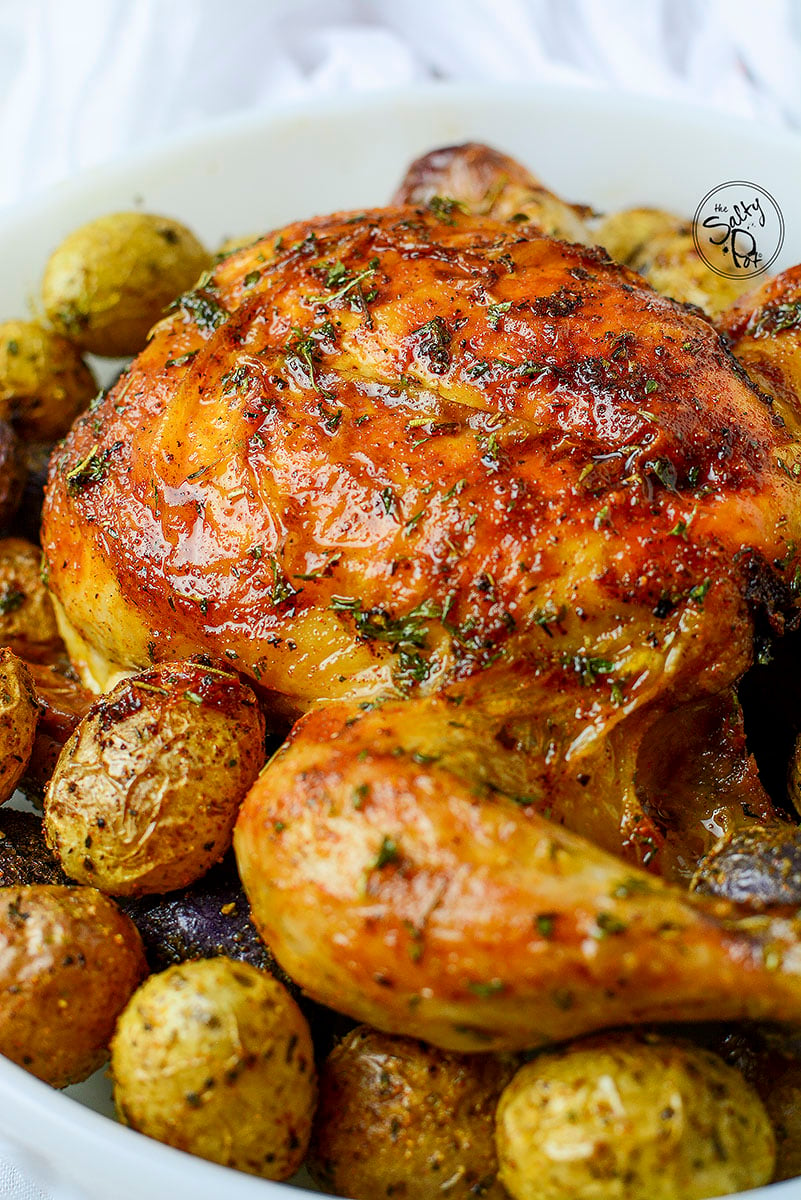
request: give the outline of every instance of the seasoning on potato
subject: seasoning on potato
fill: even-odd
[[[0,418],[11,421],[22,439],[39,442],[52,442],[65,435],[76,416],[88,406],[98,390],[94,376],[71,341],[35,322],[14,320],[0,324]]]
[[[137,212],[123,212],[102,216],[74,230],[51,255],[44,274],[42,295],[45,311],[54,328],[84,350],[101,356],[116,357],[134,355],[144,346],[150,328],[160,319],[167,304],[182,292],[189,289],[210,263],[210,254],[187,227],[167,217]]]
[[[139,936],[131,921],[108,899],[92,888],[35,885],[0,889],[0,1052],[53,1086],[63,1087],[86,1078],[103,1064],[117,1018],[147,970]]]
[[[117,896],[164,892],[187,886],[206,872],[228,850],[239,805],[264,762],[264,719],[252,690],[232,671],[194,661],[163,664],[124,681],[94,704],[65,745],[45,795],[46,837],[70,877]]]
[[[298,1169],[307,1149],[316,1096],[316,1086],[311,1039],[306,1021],[285,988],[270,976],[249,965],[222,957],[180,964],[149,978],[134,996],[119,1021],[112,1047],[112,1072],[118,1117],[126,1124],[155,1139],[223,1165],[274,1180],[287,1179]]]
[[[467,1055],[445,1052],[409,1038],[386,1035],[363,1025],[351,1032],[330,1054],[320,1072],[320,1101],[314,1127],[308,1167],[315,1181],[329,1192],[362,1200],[389,1195],[403,1196],[405,1200],[441,1200],[442,1196],[468,1199],[477,1195],[501,1200],[507,1194],[497,1180],[497,1160],[494,1142],[494,1119],[498,1097],[515,1070],[511,1060],[492,1055]]]
[[[775,1138],[762,1102],[740,1073],[707,1050],[642,1034],[614,1034],[593,1038],[541,1055],[520,1069],[502,1095],[498,1108],[496,1136],[501,1180],[514,1200],[643,1200],[700,1200],[760,1186],[771,1180],[775,1161]]]
[[[24,663],[8,649],[0,649],[0,804],[12,796],[24,772],[30,758],[34,743],[39,712],[39,708],[32,679]]]
[[[0,645],[8,647],[27,660],[36,662],[52,658],[61,645],[54,609],[48,592],[41,578],[42,555],[40,548],[19,537],[0,538]]]

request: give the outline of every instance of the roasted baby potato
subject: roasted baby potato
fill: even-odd
[[[663,210],[644,207],[624,210],[605,215],[594,228],[594,235],[597,241],[615,261],[624,265],[630,265],[645,253],[648,245],[654,238],[673,233],[682,223],[680,217]]]
[[[777,1152],[773,1181],[779,1181],[801,1175],[801,1060],[798,1038],[793,1035],[786,1037],[783,1031],[755,1025],[749,1025],[726,1030],[714,1046],[715,1051],[742,1074],[760,1096],[774,1129]]]
[[[8,421],[0,419],[0,529],[7,530],[20,506],[28,475],[24,452],[13,428]]]
[[[496,1136],[501,1179],[514,1200],[596,1200],[601,1196],[624,1200],[698,1200],[760,1186],[771,1180],[775,1161],[775,1138],[762,1102],[740,1073],[705,1049],[641,1034],[614,1034],[590,1039],[541,1055],[520,1069],[499,1099]]]
[[[210,262],[210,254],[187,227],[169,218],[146,213],[126,212],[104,215],[74,230],[55,250],[47,263],[41,293],[46,314],[54,328],[82,349],[101,356],[116,357],[136,354],[144,345],[150,328],[160,319],[167,304],[179,294],[191,287]]]
[[[454,1198],[491,1197],[501,1200],[506,1194],[496,1179],[497,1163],[493,1136],[496,1101],[515,1070],[511,1059],[492,1055],[466,1055],[444,1052],[410,1038],[390,1036],[361,1025],[334,1048],[320,1071],[320,1098],[308,1164],[312,1176],[326,1191],[360,1200],[373,1200],[376,1196],[396,1195],[408,1200],[440,1200],[443,1195]]]
[[[20,538],[12,537],[0,540],[0,645],[8,647],[24,658],[35,662],[52,656],[61,643],[51,600],[41,577],[42,554],[40,548]]]
[[[454,207],[479,215],[487,215],[498,220],[531,223],[548,235],[571,242],[589,242],[591,238],[583,219],[585,210],[562,199],[543,185],[541,181],[515,160],[485,144],[469,142],[464,144],[439,148],[411,162],[392,200],[393,204],[426,205],[447,221]]]
[[[117,1018],[147,970],[139,936],[130,920],[108,899],[94,889],[40,885],[0,889],[0,1052],[56,1088],[88,1078],[104,1061]]]
[[[0,649],[0,804],[11,797],[26,768],[33,748],[39,714],[39,708],[32,679],[24,663],[8,649]]]
[[[9,532],[32,543],[40,544],[42,509],[49,468],[49,460],[54,444],[49,442],[22,442],[20,448],[23,468],[19,486],[18,505]]]
[[[694,304],[712,316],[719,314],[747,289],[749,282],[729,278],[710,269],[697,252],[692,235],[692,225],[679,217],[661,210],[636,208],[608,215],[595,229],[595,236],[611,257],[643,275],[657,291],[682,302]],[[725,260],[721,256],[721,269],[727,268]]]
[[[112,1046],[112,1072],[117,1113],[124,1123],[153,1138],[212,1161],[275,1181],[290,1177],[304,1160],[317,1095],[309,1026],[282,984],[255,968],[223,957],[180,964],[152,977],[138,990],[120,1019]]]
[[[754,825],[734,830],[723,836],[701,860],[692,879],[692,889],[702,893],[720,896],[737,902],[763,905],[801,905],[801,828],[788,823],[765,825]]]
[[[121,906],[137,926],[142,937],[151,971],[156,972],[187,960],[225,956],[251,965],[276,976],[295,993],[299,993],[279,968],[267,946],[261,941],[250,919],[250,911],[231,855],[215,866],[200,880],[185,889],[165,895],[149,895],[121,900]],[[2,862],[2,846],[0,842],[0,870]]]
[[[0,811],[0,887],[5,888],[26,886],[34,884],[58,884],[66,886],[69,882],[55,857],[46,845],[44,835],[42,818],[32,812],[20,811],[7,807]]]
[[[191,661],[160,665],[124,681],[94,704],[65,746],[45,795],[46,836],[69,877],[116,895],[158,893],[184,887],[203,875],[229,849],[237,809],[264,762],[264,720],[253,692],[232,671]]]
[[[97,391],[97,384],[89,368],[72,342],[34,322],[14,320],[0,324],[0,418],[11,421],[23,439],[43,442],[56,440],[66,434],[76,416],[87,407]]]

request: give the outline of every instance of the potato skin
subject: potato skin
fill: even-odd
[[[539,1056],[521,1069],[503,1093],[498,1107],[496,1136],[501,1179],[514,1200],[640,1200],[697,1200],[759,1186],[771,1180],[775,1159],[775,1136],[761,1101],[739,1073],[703,1048],[646,1035],[620,1034],[589,1039]]]
[[[758,1026],[739,1026],[725,1031],[715,1045],[716,1052],[740,1072],[759,1094],[775,1131],[777,1153],[773,1182],[801,1176],[801,1061],[797,1037],[785,1038],[784,1032]]]
[[[53,1086],[63,1087],[86,1078],[104,1063],[117,1017],[147,971],[139,935],[130,920],[108,899],[94,889],[35,885],[0,889],[0,1052]]]
[[[68,881],[55,857],[45,843],[42,818],[32,812],[20,811],[7,807],[0,811],[0,887],[5,888],[44,884],[70,886]]]
[[[9,647],[22,657],[33,662],[50,659],[61,644],[51,598],[41,578],[42,555],[40,548],[21,538],[11,537],[0,539],[0,644]]]
[[[32,679],[26,665],[9,650],[3,648],[0,652],[0,804],[11,797],[24,773],[33,749],[39,712],[39,708]]]
[[[307,1167],[317,1183],[330,1192],[364,1200],[387,1195],[401,1195],[406,1200],[440,1200],[443,1195],[459,1200],[479,1196],[500,1200],[506,1193],[496,1179],[498,1167],[494,1144],[494,1115],[499,1094],[514,1073],[513,1059],[490,1055],[465,1055],[441,1051],[413,1039],[386,1035],[362,1024],[335,1047],[320,1071],[320,1098]]]
[[[65,745],[45,795],[45,826],[48,843],[56,852],[68,876],[116,896],[159,893],[187,886],[206,872],[228,850],[239,805],[264,762],[264,720],[253,692],[231,671],[194,662],[164,664],[126,680],[94,704]]]
[[[14,320],[0,324],[0,417],[13,423],[22,438],[29,441],[52,442],[64,436],[77,415],[88,406],[98,389],[93,374],[72,342],[35,322]]]
[[[165,216],[134,212],[106,214],[74,230],[55,250],[47,263],[42,286],[43,305],[52,326],[84,350],[103,356],[115,357],[135,354],[144,347],[150,328],[160,319],[167,304],[192,285],[210,263],[210,254],[187,227]]]
[[[180,964],[148,979],[133,998],[120,1019],[111,1049],[115,1102],[120,1120],[150,1137],[212,1161],[273,1180],[288,1179],[304,1160],[317,1095],[311,1039],[306,1021],[284,987],[268,975],[247,964],[222,957]]]
[[[747,289],[748,280],[741,281],[716,274],[700,257],[695,249],[690,222],[666,211],[647,208],[636,208],[607,215],[594,231],[596,237],[613,259],[642,274],[658,292],[682,302],[695,305],[711,315],[719,314]],[[725,259],[721,258],[721,268],[726,266]]]
[[[764,906],[801,904],[801,828],[788,822],[736,828],[724,835],[700,861],[692,879],[692,889],[704,894],[724,897],[737,902]]]

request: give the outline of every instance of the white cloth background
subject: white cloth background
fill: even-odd
[[[593,86],[688,99],[772,123],[801,124],[801,4],[796,0],[527,0],[222,0],[0,0],[0,205],[10,203],[76,171],[220,115],[266,107],[309,95],[378,88],[434,78],[467,81],[573,81]]]
[[[801,126],[801,0],[523,0],[0,0],[0,206],[20,201],[57,180],[226,114],[263,109],[307,96],[376,89],[431,79],[473,82],[563,82],[694,101],[766,123]],[[44,1194],[3,1159],[0,1146],[0,1196],[5,1200],[43,1200]]]

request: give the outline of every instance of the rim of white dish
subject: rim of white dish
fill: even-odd
[[[734,140],[739,133],[752,140],[757,132],[763,147],[779,153],[800,154],[801,134],[778,127],[761,128],[757,122],[686,102],[630,95],[603,88],[565,84],[457,84],[447,82],[419,84],[338,95],[322,94],[264,109],[228,114],[195,127],[150,141],[147,145],[55,183],[18,202],[0,207],[0,230],[6,233],[17,225],[33,223],[43,213],[100,187],[128,181],[140,171],[157,169],[177,154],[203,153],[230,139],[248,139],[258,132],[302,120],[340,120],[362,111],[366,105],[385,111],[390,119],[400,109],[419,112],[445,106],[453,109],[483,101],[488,107],[525,104],[591,116],[593,125],[619,115],[624,107],[636,105],[638,118],[674,128],[684,123],[709,136]],[[6,1059],[0,1058],[0,1085],[12,1087],[19,1117],[26,1116],[32,1130],[43,1121],[70,1139],[85,1144],[87,1156],[113,1154],[118,1171],[130,1171],[139,1178],[144,1196],[152,1179],[161,1187],[174,1183],[176,1196],[182,1196],[191,1170],[191,1188],[198,1200],[212,1200],[233,1191],[237,1198],[314,1197],[318,1194],[286,1184],[279,1184],[223,1167],[143,1136],[65,1094],[59,1093]],[[782,1200],[801,1197],[801,1177],[737,1195]],[[27,1145],[36,1145],[34,1133]],[[15,1144],[25,1144],[15,1135]]]
[[[674,125],[683,120],[711,134],[719,133],[731,141],[740,131],[751,137],[758,130],[763,146],[801,151],[801,133],[776,126],[763,127],[757,121],[688,102],[632,95],[590,85],[505,83],[472,85],[445,81],[350,93],[328,94],[278,103],[275,107],[230,113],[177,133],[158,137],[141,147],[80,171],[13,203],[0,206],[0,224],[13,224],[16,218],[33,219],[40,209],[51,207],[54,202],[120,176],[128,176],[146,164],[152,169],[161,160],[169,160],[178,149],[183,153],[202,148],[233,135],[244,137],[263,127],[290,123],[303,116],[319,119],[338,118],[371,105],[393,110],[397,107],[425,109],[444,100],[456,107],[482,98],[488,105],[521,101],[586,111],[591,101],[593,124],[603,121],[605,113],[620,112],[621,106],[636,105],[639,117],[653,118]]]

